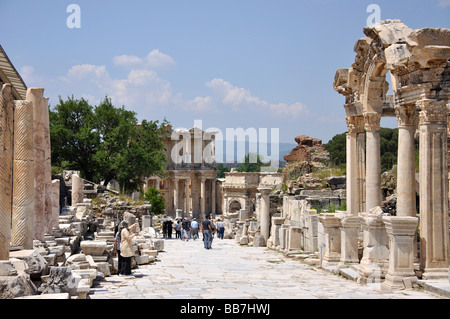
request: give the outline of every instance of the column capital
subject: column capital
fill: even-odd
[[[380,129],[380,124],[381,116],[379,113],[375,112],[366,112],[364,113],[363,113],[365,125],[365,130],[368,131],[379,131]]]
[[[425,99],[418,100],[416,105],[420,107],[419,118],[419,124],[429,124],[433,123],[435,124],[446,123],[449,112],[447,105],[448,100],[439,100],[431,99],[423,98]]]
[[[416,105],[399,105],[394,107],[397,119],[398,125],[398,126],[403,128],[408,127],[415,127],[417,124],[418,117],[416,115]]]
[[[269,195],[272,189],[270,187],[266,187],[262,186],[257,188],[259,192],[263,195]]]

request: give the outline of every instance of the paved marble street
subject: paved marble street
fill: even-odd
[[[232,240],[221,240],[214,238],[212,250],[204,250],[202,240],[182,241],[178,239],[165,240],[165,250],[159,253],[157,262],[133,270],[134,277],[121,277],[114,275],[107,277],[91,290],[88,297],[92,299],[279,299],[348,299],[353,298],[376,299],[431,299],[440,297],[429,292],[416,290],[391,293],[383,293],[377,289],[377,285],[363,285],[314,267],[295,259],[287,257],[280,253],[263,247],[254,247],[240,246]]]

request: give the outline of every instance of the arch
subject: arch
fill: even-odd
[[[242,208],[242,207],[241,203],[239,199],[230,199],[228,208],[228,212],[230,213],[234,213],[239,212]]]
[[[345,96],[346,119],[349,130],[347,136],[347,203],[351,214],[357,214],[361,196],[365,196],[366,203],[365,212],[381,203],[378,197],[379,190],[379,150],[377,146],[380,118],[384,116],[396,116],[399,128],[399,160],[397,169],[398,173],[398,187],[397,215],[415,217],[415,184],[414,157],[414,135],[418,125],[420,134],[420,202],[421,268],[430,276],[438,272],[444,274],[449,265],[448,214],[448,164],[447,151],[448,129],[447,125],[449,110],[447,104],[450,98],[450,29],[426,28],[414,30],[405,25],[399,20],[384,20],[363,29],[365,36],[357,41],[354,47],[356,53],[355,60],[351,68],[337,70],[333,85],[335,90]],[[357,182],[361,177],[357,167],[362,159],[351,154],[358,154],[358,135],[362,132],[357,128],[363,118],[367,149],[365,168],[365,195],[363,195]],[[394,97],[393,107],[384,103],[389,86],[385,79],[389,70]],[[431,180],[438,181],[432,185]],[[443,221],[436,224],[435,220]]]

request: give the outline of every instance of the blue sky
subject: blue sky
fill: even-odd
[[[409,1],[317,0],[218,0],[114,1],[54,0],[36,1],[24,0],[10,1],[0,0],[0,43],[24,79],[28,87],[43,87],[51,105],[58,104],[58,96],[85,97],[94,105],[107,94],[116,105],[135,111],[139,119],[161,120],[165,117],[176,127],[191,128],[196,120],[201,120],[203,129],[215,127],[225,132],[227,128],[279,128],[279,142],[294,143],[294,136],[305,135],[322,139],[324,143],[335,135],[346,131],[344,97],[333,91],[332,84],[336,69],[351,66],[354,59],[353,47],[357,39],[364,36],[362,31],[371,12],[366,11],[369,4],[378,4],[382,19],[400,19],[411,28],[435,27],[450,28],[450,0]],[[80,6],[81,28],[68,28],[66,21],[71,13],[65,11],[71,2]],[[382,126],[395,127],[395,121],[383,119]]]

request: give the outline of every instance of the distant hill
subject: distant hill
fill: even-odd
[[[220,145],[216,145],[216,162],[218,163],[222,162],[225,166],[230,167],[238,167],[241,163],[246,155],[248,155],[250,152],[260,154],[262,155],[264,160],[270,159],[272,150],[272,145],[269,144],[267,147],[267,151],[261,154],[258,145],[258,143],[249,143],[248,141],[244,143],[239,143],[235,141],[233,147],[231,154],[227,154],[227,146],[225,142],[224,145],[221,149]],[[278,143],[278,153],[279,167],[283,167],[285,163],[284,159],[284,155],[288,154],[298,144],[292,143]]]

